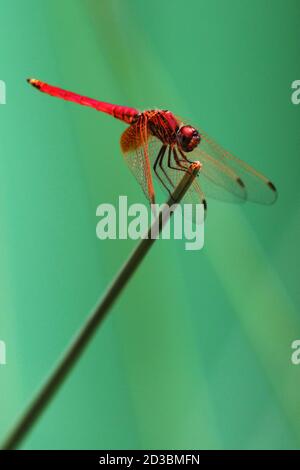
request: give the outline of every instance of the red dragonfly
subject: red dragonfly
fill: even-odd
[[[178,183],[182,176],[182,172],[187,172],[191,162],[197,160],[202,164],[198,179],[194,181],[184,198],[183,202],[204,204],[205,210],[207,206],[205,195],[218,199],[235,202],[248,200],[259,203],[266,204],[273,204],[278,196],[275,186],[269,179],[241,160],[235,157],[219,145],[202,129],[191,126],[168,110],[147,110],[142,112],[134,108],[107,103],[86,97],[48,84],[36,79],[28,79],[29,83],[44,93],[83,105],[91,107],[114,117],[129,125],[122,134],[120,144],[125,160],[144,192],[150,203],[155,203],[155,194],[152,177],[152,169],[163,189],[170,194]]]

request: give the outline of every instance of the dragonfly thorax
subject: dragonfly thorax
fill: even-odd
[[[174,145],[176,142],[176,134],[179,128],[179,124],[173,113],[167,110],[155,110],[151,111],[145,111],[148,119],[148,124],[151,134],[155,136],[165,144],[168,145]]]
[[[198,146],[201,140],[201,137],[198,131],[193,127],[189,125],[187,125],[179,128],[176,134],[177,145],[185,152],[190,152],[195,149],[194,148]]]

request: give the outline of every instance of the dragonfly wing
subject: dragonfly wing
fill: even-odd
[[[277,198],[277,191],[273,183],[269,179],[249,165],[231,154],[213,140],[206,132],[199,128],[197,128],[201,136],[201,140],[198,152],[207,155],[211,161],[213,160],[218,163],[227,168],[237,175],[244,184],[246,192],[246,196],[247,200],[263,204],[273,204]],[[232,187],[228,186],[227,188],[229,192],[232,192]],[[197,149],[195,152],[195,159],[197,159]],[[236,192],[236,185],[234,188],[234,192]]]
[[[186,155],[189,159],[191,156],[193,160],[198,160],[201,162],[202,166],[199,176],[201,186],[206,196],[216,199],[228,202],[243,202],[247,199],[247,194],[244,182],[242,180],[235,171],[221,161],[217,160],[200,148],[195,150],[190,154]]]
[[[155,194],[152,179],[149,155],[149,148],[148,144],[149,140],[149,135],[146,117],[142,115],[137,122],[133,124],[124,131],[121,137],[120,145],[126,162],[131,171],[142,188],[146,196],[150,203],[155,203]]]

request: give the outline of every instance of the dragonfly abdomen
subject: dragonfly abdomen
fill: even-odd
[[[137,119],[140,113],[139,111],[133,108],[117,105],[113,105],[107,104],[112,108],[104,112],[106,112],[116,118],[128,124],[130,124],[134,123]]]
[[[139,114],[139,111],[133,108],[124,106],[116,105],[110,103],[104,102],[80,95],[73,92],[62,89],[58,87],[53,86],[41,81],[36,79],[28,79],[28,82],[33,86],[43,92],[52,96],[76,103],[82,105],[86,106],[91,107],[101,112],[103,112],[123,121],[124,122],[130,124],[134,122]]]

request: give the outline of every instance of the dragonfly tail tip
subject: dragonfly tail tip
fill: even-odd
[[[27,82],[33,86],[37,88],[39,88],[39,80],[32,78],[27,78]]]

